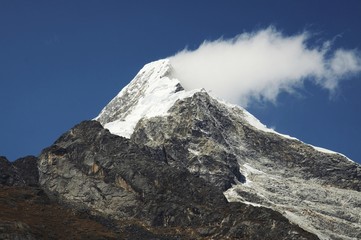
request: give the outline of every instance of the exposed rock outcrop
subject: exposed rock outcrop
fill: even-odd
[[[224,191],[229,201],[238,201],[269,207],[279,211],[296,223],[308,230],[318,234],[320,238],[346,239],[359,238],[361,230],[361,212],[355,210],[360,209],[361,193],[361,169],[359,165],[338,154],[329,154],[318,151],[311,146],[307,145],[296,139],[285,137],[275,133],[261,131],[250,124],[245,118],[245,113],[241,109],[223,104],[212,98],[205,92],[199,92],[190,97],[177,101],[169,111],[168,115],[163,117],[145,118],[139,121],[132,136],[132,140],[139,144],[154,147],[162,147],[170,160],[169,164],[175,167],[184,167],[194,174],[204,179]]]
[[[0,185],[17,186],[38,186],[38,180],[39,176],[37,166],[37,158],[33,156],[28,156],[20,158],[13,162],[7,161],[6,157],[0,156]]]
[[[188,238],[212,237],[217,238],[262,239],[317,239],[317,237],[292,224],[280,214],[270,209],[259,207],[255,207],[240,203],[228,203],[220,190],[203,179],[191,173],[183,166],[171,166],[168,162],[175,161],[160,148],[155,149],[134,144],[128,139],[111,134],[96,121],[87,121],[78,125],[63,135],[50,147],[44,150],[39,158],[40,184],[48,193],[61,199],[65,203],[71,204],[77,208],[85,208],[98,215],[111,217],[118,220],[130,219],[134,221],[140,221],[151,228],[160,227],[167,229],[181,228]]]
[[[332,154],[321,152],[301,141],[270,132],[261,131],[248,122],[242,109],[223,104],[209,96],[206,92],[198,92],[191,97],[178,100],[164,117],[144,118],[138,123],[131,138],[136,143],[152,147],[162,147],[169,158],[169,164],[175,167],[185,167],[191,172],[224,191],[229,201],[239,201],[260,206],[266,206],[279,211],[297,224],[325,239],[346,239],[361,238],[361,214],[359,202],[361,201],[361,169],[360,165],[339,154]]]

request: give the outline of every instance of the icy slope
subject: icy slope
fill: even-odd
[[[114,134],[129,138],[133,132],[135,126],[140,119],[167,115],[168,110],[173,106],[176,101],[187,97],[191,97],[195,92],[204,91],[205,89],[188,91],[184,90],[179,80],[172,78],[171,74],[172,68],[168,59],[163,59],[147,64],[142,68],[131,82],[119,92],[117,96],[113,98],[95,119],[102,123],[103,126],[108,129]],[[239,108],[245,113],[244,118],[252,125],[258,129],[264,131],[279,134],[272,129],[269,129],[251,114],[244,109],[236,105],[229,104],[219,99],[219,101],[231,107]],[[282,136],[291,138],[290,136],[282,135]]]
[[[169,73],[171,70],[170,62],[166,59],[150,63],[144,66],[132,81],[124,88],[121,91],[101,112],[95,119],[102,123],[105,128],[109,129],[111,133],[128,138],[130,138],[135,126],[140,119],[166,115],[168,110],[172,107],[176,100],[191,96],[191,95],[198,90],[190,91],[184,91],[178,80],[169,77]]]
[[[196,92],[205,91],[204,89],[197,89],[189,91],[184,90],[179,80],[172,77],[172,67],[168,59],[162,59],[145,65],[128,85],[119,92],[117,96],[112,99],[95,119],[99,121],[105,128],[109,129],[111,133],[128,138],[131,136],[137,123],[143,118],[149,118],[157,116],[165,116],[174,103],[178,100],[190,97]],[[241,107],[236,105],[230,104],[213,96],[221,103],[226,105],[231,108],[238,108],[244,113],[243,116],[248,123],[259,130],[266,132],[274,133],[289,139],[297,139],[293,137],[279,133],[261,123],[257,118]],[[331,154],[342,154],[326,149],[310,145],[318,151]]]

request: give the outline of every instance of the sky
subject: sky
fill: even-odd
[[[28,155],[38,155],[42,149],[50,145],[62,134],[81,121],[96,117],[104,106],[129,82],[146,63],[168,57],[172,58],[180,77],[197,69],[201,77],[209,63],[200,63],[198,68],[190,68],[181,62],[189,62],[200,53],[207,52],[198,59],[213,59],[207,56],[220,56],[224,64],[214,61],[221,71],[215,74],[224,74],[230,81],[223,81],[225,87],[219,93],[221,97],[244,106],[263,123],[279,132],[293,136],[307,143],[340,152],[357,162],[361,163],[361,75],[358,70],[361,45],[361,2],[356,0],[340,1],[333,0],[273,1],[233,1],[229,0],[215,1],[172,1],[160,0],[104,1],[96,0],[56,1],[2,0],[0,6],[0,153],[11,160]],[[197,84],[206,85],[218,94],[216,81],[194,81],[188,84],[190,88]],[[233,73],[231,69],[249,69],[246,71]],[[220,47],[222,55],[215,55]],[[236,62],[242,65],[231,65]]]

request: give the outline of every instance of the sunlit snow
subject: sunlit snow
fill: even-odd
[[[120,91],[116,97],[110,103],[110,104],[117,99],[125,99],[136,100],[135,104],[129,107],[131,108],[122,114],[115,121],[107,121],[103,124],[111,133],[128,138],[131,136],[137,123],[143,118],[149,118],[159,116],[166,116],[168,111],[174,104],[177,100],[190,97],[195,93],[205,89],[184,90],[177,90],[182,81],[174,78],[171,75],[172,67],[168,59],[162,59],[145,65],[128,85]],[[218,101],[230,108],[238,108],[242,111],[244,119],[252,126],[259,130],[270,133],[273,133],[289,139],[298,140],[298,139],[278,132],[268,127],[262,123],[248,111],[237,105],[231,104],[222,100],[217,98]],[[326,149],[309,145],[316,150],[328,154],[342,154]],[[104,108],[96,119],[97,120],[108,111],[112,111],[119,106],[111,106],[110,109]]]
[[[108,129],[111,133],[128,138],[131,136],[137,123],[143,118],[148,118],[158,116],[165,116],[170,108],[172,107],[177,100],[191,96],[199,90],[185,91],[176,91],[179,80],[167,76],[168,71],[170,71],[169,60],[160,60],[148,64],[143,67],[138,74],[115,98],[121,98],[126,95],[135,95],[139,93],[137,91],[142,90],[143,94],[139,96],[139,98],[135,106],[132,106],[130,113],[123,119],[119,119],[105,124],[104,127]],[[96,119],[100,118],[104,111],[102,111]]]

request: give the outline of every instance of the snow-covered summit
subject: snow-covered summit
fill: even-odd
[[[129,84],[125,87],[110,101],[96,118],[105,128],[109,129],[111,133],[128,138],[131,136],[137,123],[143,118],[149,118],[157,116],[165,116],[176,101],[185,98],[190,97],[195,93],[205,89],[184,90],[181,84],[181,80],[174,78],[172,73],[173,69],[169,59],[162,59],[147,64],[143,67]],[[261,131],[277,134],[286,138],[299,140],[290,136],[279,133],[263,124],[249,112],[239,106],[228,103],[214,96],[213,97],[230,109],[237,108],[243,112],[243,119],[250,125]],[[315,147],[316,150],[332,154],[338,154],[338,153],[322,148]]]
[[[162,116],[166,115],[168,110],[172,107],[177,100],[190,96],[198,90],[189,91],[185,91],[178,80],[169,76],[172,69],[168,59],[163,59],[145,65],[128,85],[120,91],[118,95],[110,101],[107,105],[95,119],[102,123],[105,128],[109,129],[111,133],[129,138],[133,132],[134,128],[139,120],[145,117],[148,118],[156,116]]]

